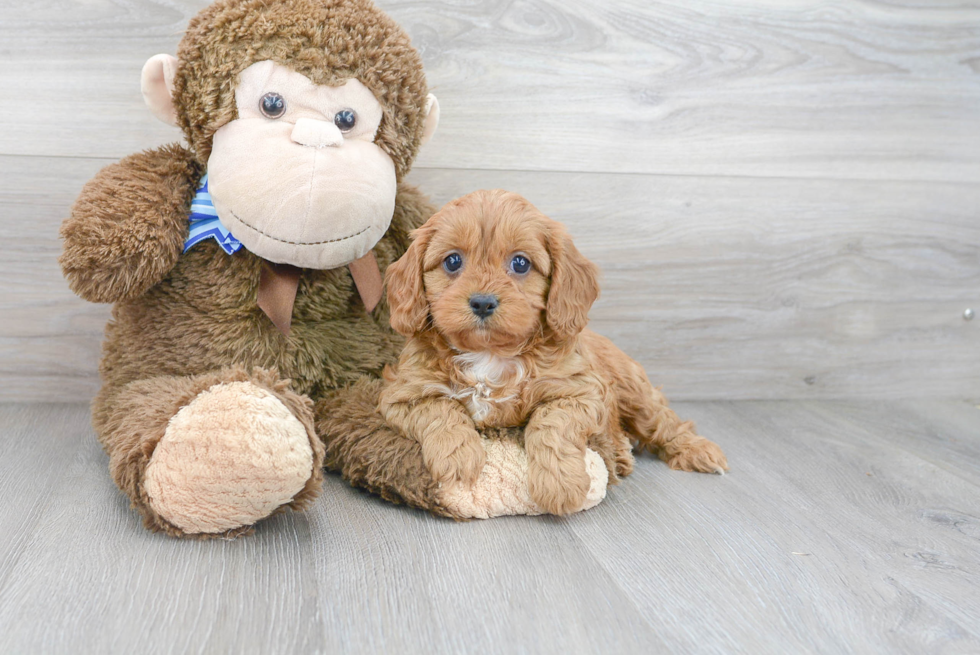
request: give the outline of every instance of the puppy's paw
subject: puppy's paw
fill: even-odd
[[[486,454],[479,435],[475,430],[470,433],[445,436],[448,438],[422,443],[422,452],[425,463],[435,481],[443,484],[461,482],[468,486],[472,485],[478,478],[486,463]]]
[[[714,443],[702,437],[698,437],[683,445],[679,452],[663,458],[672,469],[693,472],[724,474],[728,469],[727,460],[721,448]]]
[[[535,458],[529,461],[528,480],[529,493],[532,500],[547,513],[561,515],[572,513],[581,509],[589,491],[591,481],[587,471],[584,457],[571,456],[560,460],[553,459],[545,463],[540,463]]]

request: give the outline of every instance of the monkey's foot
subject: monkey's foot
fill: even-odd
[[[164,435],[157,445],[145,472],[144,483],[150,506],[163,518],[187,534],[216,534],[251,525],[288,503],[303,489],[313,474],[314,457],[309,434],[301,421],[272,393],[247,380],[214,385],[199,394],[170,419]]]
[[[440,503],[458,517],[484,519],[507,515],[538,515],[547,513],[531,499],[528,487],[528,460],[524,448],[509,439],[482,439],[486,455],[486,464],[475,484],[470,487],[463,484],[454,484],[443,487],[440,492]],[[608,472],[602,459],[595,451],[588,449],[585,457],[586,471],[590,479],[590,487],[583,505],[577,511],[589,509],[599,504],[605,497],[608,480]]]

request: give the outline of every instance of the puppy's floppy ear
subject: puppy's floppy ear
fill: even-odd
[[[560,223],[549,221],[553,224],[549,232],[547,241],[552,261],[551,283],[547,297],[546,318],[548,326],[557,334],[564,338],[575,336],[584,329],[588,322],[588,312],[599,295],[598,268],[581,254],[572,242],[571,238]]]
[[[385,283],[390,311],[390,324],[395,331],[404,336],[411,336],[424,330],[428,317],[428,305],[423,284],[423,260],[433,229],[426,224],[412,232],[413,241],[404,255],[400,259],[388,266],[385,275]]]

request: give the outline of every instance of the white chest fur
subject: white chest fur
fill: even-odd
[[[515,399],[525,376],[525,369],[518,359],[498,356],[488,352],[463,352],[453,358],[457,366],[458,378],[442,391],[446,396],[463,402],[474,421],[480,422],[488,416],[495,406]]]

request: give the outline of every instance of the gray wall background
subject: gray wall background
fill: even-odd
[[[980,3],[963,1],[677,0],[651,3],[645,0],[385,0],[378,3],[406,27],[425,60],[429,84],[442,102],[442,125],[409,177],[440,203],[477,188],[504,187],[524,194],[549,215],[568,224],[579,245],[604,271],[603,296],[592,312],[593,324],[641,362],[672,399],[980,397],[980,320],[964,321],[964,309],[980,310]],[[180,139],[180,133],[154,120],[139,96],[139,70],[156,52],[174,52],[184,27],[206,0],[111,0],[30,2],[7,0],[0,12],[0,280],[0,400],[85,400],[96,391],[99,345],[109,309],[72,296],[58,271],[58,228],[83,183],[103,166],[129,153]]]

